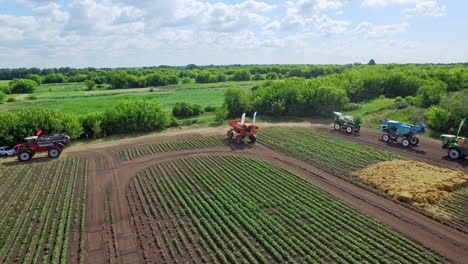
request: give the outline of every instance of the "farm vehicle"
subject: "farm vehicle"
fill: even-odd
[[[446,134],[444,134],[440,136],[443,144],[443,148],[448,150],[448,155],[450,159],[455,160],[467,157],[468,155],[468,139],[458,136]]]
[[[419,140],[416,135],[425,133],[425,129],[426,125],[420,125],[418,126],[397,121],[386,119],[378,121],[382,124],[378,129],[383,132],[382,139],[384,142],[388,142],[397,141],[398,137],[402,137],[401,144],[405,147],[414,146],[418,146]]]
[[[444,134],[440,136],[443,144],[442,146],[444,149],[448,149],[448,154],[449,158],[453,160],[462,159],[468,156],[468,139],[464,137],[459,136],[461,130],[466,121],[466,117],[461,120],[457,135]]]
[[[233,120],[229,121],[229,125],[232,127],[227,131],[227,139],[231,141],[233,138],[235,143],[240,144],[244,142],[245,138],[249,138],[250,142],[250,143],[254,144],[256,141],[256,131],[260,128],[257,126],[255,126],[256,116],[256,111],[253,116],[252,123],[245,122],[245,114],[244,112],[240,120]]]
[[[350,134],[354,132],[359,132],[361,127],[361,120],[359,117],[347,116],[346,116],[339,112],[334,112],[334,116],[333,125],[335,130],[345,130],[346,132]]]
[[[58,158],[63,151],[64,147],[68,146],[71,142],[70,137],[64,134],[46,135],[42,135],[42,130],[37,130],[36,136],[32,136],[25,138],[26,143],[19,144],[14,147],[17,153],[18,159],[23,162],[29,161],[37,152],[48,152],[48,156],[51,158]]]

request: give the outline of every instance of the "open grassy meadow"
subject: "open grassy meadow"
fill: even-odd
[[[91,91],[87,91],[84,83],[73,83],[45,84],[36,88],[33,94],[15,94],[7,96],[16,98],[16,102],[11,102],[0,105],[0,110],[8,112],[38,107],[57,110],[68,113],[80,116],[95,112],[101,112],[122,100],[134,98],[152,99],[156,99],[169,110],[175,103],[184,101],[205,106],[214,106],[222,104],[224,92],[228,87],[240,87],[249,89],[261,82],[259,81],[247,81],[245,82],[228,82],[208,84],[181,84],[150,88],[116,89],[100,89]],[[8,81],[1,81],[0,85],[8,86]],[[32,95],[36,98],[33,100],[29,99]]]

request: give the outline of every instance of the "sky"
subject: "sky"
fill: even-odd
[[[287,1],[267,0],[71,0],[0,0],[0,68],[35,67],[43,68],[60,67],[135,67],[165,65],[185,65],[193,63],[198,65],[253,64],[329,64],[366,63],[372,58],[378,63],[445,63],[468,62],[468,1],[458,0],[293,0]]]

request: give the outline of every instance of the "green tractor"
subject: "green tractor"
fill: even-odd
[[[468,139],[464,137],[459,136],[460,131],[466,120],[466,117],[461,120],[457,135],[456,136],[454,135],[444,134],[440,136],[442,140],[443,146],[441,146],[445,149],[448,149],[448,156],[453,160],[462,159],[468,156]]]
[[[468,139],[458,136],[446,134],[442,134],[441,137],[443,144],[442,148],[443,147],[444,149],[448,149],[448,154],[449,158],[453,160],[462,159],[468,156]]]
[[[346,116],[339,112],[334,112],[334,116],[333,125],[335,130],[345,130],[346,132],[350,134],[354,132],[359,132],[361,127],[361,120],[359,117],[347,116]]]

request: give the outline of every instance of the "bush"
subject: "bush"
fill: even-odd
[[[184,79],[183,77],[181,81],[182,83],[183,84],[188,84],[193,82],[193,79],[189,77],[184,77]]]
[[[39,75],[35,74],[28,74],[26,77],[26,79],[29,79],[34,81],[38,84],[36,85],[41,85],[43,81],[43,77]]]
[[[16,99],[13,97],[11,97],[7,99],[7,102],[16,102]]]
[[[172,110],[172,114],[177,117],[189,117],[198,115],[202,113],[203,113],[203,109],[200,105],[196,104],[192,104],[184,102],[178,102],[173,106]]]
[[[37,97],[33,95],[30,95],[26,97],[26,99],[31,100],[36,100],[37,98]]]
[[[65,77],[64,75],[59,73],[60,74],[50,74],[46,75],[45,80],[44,78],[44,83],[63,83],[65,81]]]
[[[88,91],[89,89],[89,91],[93,90],[96,84],[95,83],[93,80],[86,80],[84,83]]]
[[[1,102],[6,98],[6,94],[1,91],[0,92],[0,102]]]
[[[81,119],[81,125],[83,129],[84,133],[88,133],[88,137],[100,137],[102,132],[103,114],[99,113],[93,113],[88,115]]]
[[[228,115],[228,110],[226,106],[222,106],[224,107],[220,107],[216,108],[215,113],[215,119],[217,122],[221,122],[227,119]]]
[[[261,74],[257,73],[253,76],[253,78],[251,79],[256,80],[264,80],[263,76]]]
[[[205,112],[214,112],[216,109],[216,107],[214,106],[206,106],[204,109]]]
[[[435,130],[440,132],[447,131],[450,127],[450,118],[451,116],[450,112],[438,106],[433,106],[425,110],[426,119],[427,117],[429,127]]]
[[[76,138],[80,136],[82,132],[82,128],[80,122],[76,117],[56,111],[40,108],[36,108],[36,109],[22,110],[12,113],[0,114],[0,145],[14,145],[23,141],[24,138],[35,134],[38,129],[42,129],[45,134],[59,133],[63,132],[68,134],[72,138]]]
[[[27,79],[16,79],[11,81],[10,81],[9,85],[11,94],[12,93],[32,93],[37,85],[37,84],[35,81]]]
[[[270,72],[266,75],[266,79],[269,80],[277,80],[278,78],[278,74],[275,72]]]
[[[250,94],[245,89],[241,88],[228,88],[224,94],[224,104],[227,110],[227,117],[238,117],[243,113],[249,111],[251,106]]]
[[[249,71],[244,69],[243,70],[239,70],[233,73],[232,80],[235,81],[247,81],[251,80],[251,75]]]
[[[102,127],[103,131],[109,134],[114,133],[145,132],[165,129],[170,123],[170,117],[159,102],[151,100],[127,100],[129,101],[124,101],[105,111],[103,115],[103,123]]]

